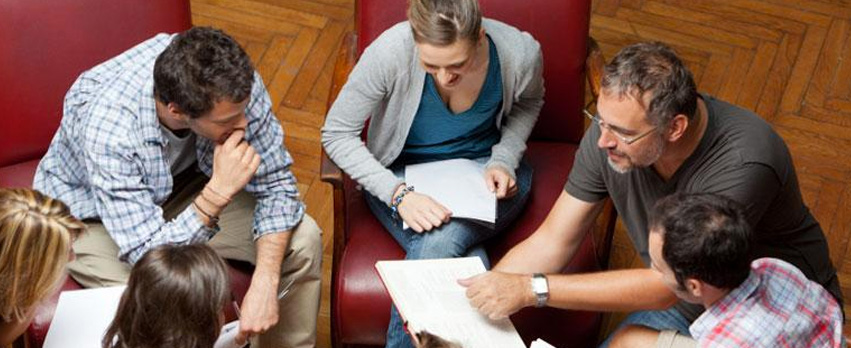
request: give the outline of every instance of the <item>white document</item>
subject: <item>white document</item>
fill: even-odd
[[[56,311],[45,339],[43,348],[102,348],[101,342],[106,330],[116,314],[119,302],[126,286],[68,291],[61,292]]]
[[[497,202],[496,195],[488,189],[484,179],[484,165],[468,159],[454,159],[405,166],[405,183],[414,187],[415,191],[429,196],[452,211],[452,218],[466,218],[483,221],[492,225],[496,222]]]
[[[525,345],[509,319],[493,321],[484,316],[471,306],[465,294],[466,289],[458,284],[457,280],[480,274],[486,271],[480,259],[476,257],[424,260],[383,261],[376,262],[376,268],[402,318],[407,321],[409,333],[417,333],[425,330],[447,340],[456,342],[467,348],[525,348]]]
[[[556,348],[547,342],[539,338],[540,339],[537,339],[531,343],[530,348]]]
[[[235,340],[236,336],[239,331],[239,319],[226,324],[222,328],[220,334],[217,340],[214,344],[214,348],[241,348],[246,346],[248,342],[241,345],[238,345]]]

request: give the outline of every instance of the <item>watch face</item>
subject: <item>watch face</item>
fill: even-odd
[[[536,276],[532,278],[532,288],[534,293],[539,294],[544,294],[548,293],[548,288],[546,279],[542,276]]]

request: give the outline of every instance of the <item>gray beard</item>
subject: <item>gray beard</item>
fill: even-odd
[[[632,168],[633,167],[628,168],[624,168],[619,166],[609,157],[607,157],[607,162],[610,167],[611,168],[616,172],[620,174],[625,174],[629,172]]]
[[[661,143],[652,149],[651,155],[649,157],[653,158],[650,164],[644,165],[639,165],[635,162],[630,159],[631,166],[627,167],[621,167],[616,164],[611,158],[607,156],[607,161],[609,166],[616,172],[620,174],[624,174],[628,173],[632,170],[637,167],[646,167],[651,165],[657,161],[660,157],[665,148],[665,144]]]

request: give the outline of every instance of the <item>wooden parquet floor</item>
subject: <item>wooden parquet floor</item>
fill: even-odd
[[[804,1],[782,0],[594,0],[590,34],[601,44],[606,57],[612,57],[620,47],[637,41],[658,40],[673,46],[693,71],[700,90],[755,111],[774,125],[789,145],[796,165],[804,198],[827,234],[834,264],[838,267],[846,298],[851,298],[851,254],[848,249],[851,232],[851,42],[851,0],[818,0]],[[320,145],[320,128],[323,123],[334,55],[343,34],[353,28],[353,0],[192,0],[193,24],[219,27],[235,37],[246,49],[266,83],[286,134],[286,145],[295,160],[294,171],[309,212],[319,223],[325,233],[324,281],[319,330],[319,347],[330,347],[328,306],[332,227],[331,187],[319,181]],[[617,267],[641,266],[625,235],[617,233],[613,265]]]

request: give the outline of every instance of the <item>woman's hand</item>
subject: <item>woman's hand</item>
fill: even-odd
[[[484,175],[486,183],[490,191],[495,193],[497,200],[514,196],[518,191],[516,184],[516,180],[509,174],[507,170],[499,166],[493,166],[486,170]]]
[[[408,226],[418,233],[429,231],[440,226],[445,223],[449,222],[452,212],[448,209],[425,194],[421,194],[416,192],[408,192],[397,207],[398,214]],[[394,197],[399,195],[401,188],[396,193]]]

